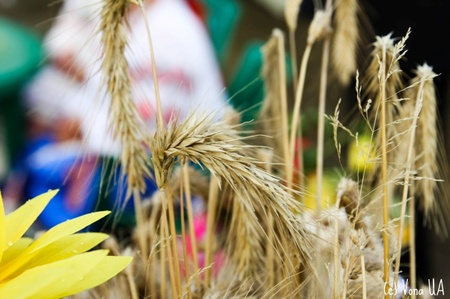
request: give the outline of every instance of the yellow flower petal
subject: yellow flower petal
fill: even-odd
[[[3,199],[0,191],[0,261],[2,260],[3,250],[4,252],[6,241],[6,236],[5,219],[4,210]]]
[[[53,190],[38,196],[28,201],[23,205],[13,212],[6,216],[5,221],[6,233],[5,238],[5,242],[6,248],[12,246],[17,240],[21,238],[31,225],[35,221],[39,215],[44,209],[48,203],[54,196],[58,192],[57,190]]]
[[[34,240],[31,238],[21,238],[15,242],[13,246],[9,247],[8,249],[4,251],[2,259],[0,263],[1,266],[5,264],[6,264],[20,255]]]
[[[108,211],[103,211],[101,212],[90,213],[76,218],[71,220],[66,221],[52,228],[46,232],[39,238],[30,246],[30,252],[36,251],[48,245],[53,242],[66,236],[70,235],[83,229],[93,223],[111,213]]]
[[[0,267],[0,280],[3,280],[7,278],[11,278],[13,274],[17,273],[21,269],[27,265],[35,256],[39,254],[39,251],[52,243],[80,230],[109,214],[109,211],[90,213],[62,223],[50,229],[34,242],[15,260]]]
[[[70,290],[70,286],[75,285],[75,283],[97,266],[102,259],[109,252],[106,250],[100,250],[78,255],[73,257],[49,264],[30,269],[9,281],[0,285],[0,298],[58,298],[58,294]]]
[[[67,236],[58,240],[43,248],[36,253],[31,261],[25,265],[27,268],[31,268],[45,264],[50,263],[67,258],[83,253],[91,249],[109,237],[107,234],[99,233],[81,233]]]
[[[84,290],[90,289],[105,282],[116,275],[130,264],[132,257],[128,257],[122,256],[119,257],[115,256],[106,256],[96,265],[95,269],[86,274],[80,281],[80,279],[73,285],[69,288],[65,289],[57,295],[58,298],[63,297],[69,296],[80,292]]]

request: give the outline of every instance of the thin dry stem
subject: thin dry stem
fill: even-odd
[[[419,119],[419,115],[422,109],[423,105],[423,100],[424,80],[420,85],[416,100],[415,101],[415,105],[413,121],[410,131],[410,137],[406,161],[406,172],[403,184],[402,203],[401,210],[399,231],[397,249],[396,253],[397,253],[394,272],[394,286],[397,285],[399,272],[400,268],[400,261],[402,245],[402,239],[404,228],[404,221],[406,213],[406,209],[408,196],[408,191],[410,183],[410,178],[413,162],[414,148],[416,132],[417,124]]]
[[[163,120],[161,102],[157,73],[156,62],[154,55],[153,43],[152,41],[150,28],[147,17],[147,13],[144,4],[143,0],[135,0],[139,1],[139,5],[143,14],[147,35],[147,39],[149,44],[149,48],[151,57],[152,69],[155,91],[155,95],[157,110],[156,125],[158,130],[163,130]]]
[[[183,176],[181,177],[180,192],[180,214],[181,228],[182,236],[183,254],[185,277],[190,277],[189,265],[188,260],[189,262],[187,251],[186,233],[184,209],[184,202],[183,198],[184,196],[184,192],[183,187],[185,183],[183,181]],[[187,297],[190,299],[192,298],[192,293],[190,288],[187,288],[186,293],[187,291]]]
[[[177,254],[172,252],[172,248],[170,242],[171,238],[169,232],[169,225],[167,219],[167,203],[165,199],[162,202],[162,227],[164,235],[162,244],[164,248],[166,248],[170,280],[171,282],[171,287],[172,293],[174,297],[178,297],[179,292],[181,292],[181,284],[178,283],[180,276],[176,274],[180,272],[175,270],[175,262],[178,266],[178,259],[174,260],[174,254]],[[176,235],[173,235],[172,238],[175,239]],[[177,286],[180,285],[180,288]],[[173,247],[173,242],[172,245]]]
[[[212,176],[210,183],[210,189],[208,199],[207,224],[207,230],[205,240],[206,240],[205,257],[205,266],[212,264],[214,251],[213,251],[215,236],[214,231],[216,219],[216,213],[218,205],[218,201],[219,185],[216,179]],[[212,268],[205,269],[205,283],[206,287],[209,287],[211,282]]]
[[[294,164],[295,154],[295,146],[297,139],[297,131],[299,127],[300,119],[301,112],[300,111],[302,100],[305,81],[306,75],[307,65],[310,55],[312,48],[312,44],[308,43],[303,54],[301,63],[300,68],[299,79],[296,92],[291,125],[290,144],[290,155],[289,164]],[[303,151],[301,145],[298,150],[300,151],[298,156],[300,160],[299,163],[300,168],[299,170],[300,174],[300,178],[303,179]],[[288,184],[293,184],[293,172],[287,172],[287,180]],[[300,180],[299,184],[300,188],[303,184]],[[301,130],[299,130],[299,134],[301,135]],[[300,142],[302,137],[300,136]]]
[[[167,202],[166,208],[168,212],[169,218],[169,229],[171,240],[173,259],[174,259],[173,264],[175,276],[175,286],[177,289],[177,294],[181,294],[181,273],[179,263],[178,250],[176,237],[177,235],[175,224],[174,203],[170,184],[165,192]],[[163,200],[163,206],[166,201]],[[170,258],[169,261],[170,264]]]
[[[183,177],[184,177],[183,181],[185,185],[186,206],[188,215],[189,233],[191,241],[194,266],[195,272],[200,269],[198,259],[197,241],[194,230],[193,213],[191,195],[190,186],[190,182],[187,163],[183,163],[182,167]]]
[[[416,204],[414,196],[412,196],[410,201],[409,208],[410,219],[409,220],[410,236],[409,240],[410,262],[410,271],[411,285],[411,289],[416,289],[417,287],[417,275],[416,271],[417,267],[416,260],[416,241],[415,218],[415,204]],[[410,193],[414,194],[414,187],[412,187],[413,189]]]
[[[159,240],[161,240],[161,244],[162,248],[160,251],[161,261],[161,265],[160,269],[161,273],[161,288],[160,286],[161,294],[161,298],[164,299],[167,297],[166,294],[166,252],[165,247],[169,245],[165,245],[165,240],[167,240],[163,237]],[[160,235],[164,237],[164,230],[165,226],[164,221],[162,221],[162,225],[160,227]],[[162,217],[166,217],[164,213]]]
[[[295,96],[294,108],[291,126],[290,145],[290,160],[292,164],[294,163],[295,151],[295,146],[297,138],[297,132],[299,125],[301,112],[300,111],[306,75],[307,65],[313,45],[316,41],[328,35],[330,31],[331,10],[323,11],[325,10],[317,10],[309,28],[307,43],[301,62],[299,79]],[[299,174],[299,182],[300,188],[303,184],[303,152],[302,145],[300,145],[298,154],[300,167]],[[288,173],[287,180],[288,182],[292,183],[293,173]],[[301,143],[302,137],[302,133],[299,129],[299,140]]]
[[[319,99],[318,120],[317,143],[317,155],[316,159],[317,163],[316,169],[317,187],[316,208],[318,212],[320,212],[323,193],[322,190],[324,149],[325,114],[326,98],[327,84],[328,70],[330,51],[330,41],[327,37],[324,42],[322,55],[322,59],[320,84]],[[332,1],[327,1],[330,3]]]
[[[383,199],[383,226],[385,229],[383,232],[384,258],[384,272],[385,291],[389,286],[390,282],[389,269],[389,237],[388,233],[386,229],[388,224],[388,220],[389,216],[388,212],[389,206],[388,194],[388,190],[387,165],[387,151],[386,128],[386,73],[385,69],[386,61],[386,48],[383,48],[380,69],[381,76],[380,85],[380,91],[381,95],[380,99],[381,105],[381,113],[380,126],[381,134],[382,166],[381,175],[382,179]],[[390,295],[385,295],[385,298],[388,299]]]

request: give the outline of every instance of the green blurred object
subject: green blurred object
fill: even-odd
[[[242,113],[242,117],[241,121],[245,122],[256,119],[260,110],[265,93],[264,88],[264,82],[261,76],[261,72],[263,63],[263,59],[261,49],[264,45],[260,40],[247,45],[245,49],[236,72],[230,85],[229,86],[230,104],[237,110]],[[286,76],[288,85],[292,79],[292,73],[290,56],[286,55]]]
[[[242,113],[242,122],[253,120],[257,117],[260,107],[264,97],[264,83],[260,75],[262,64],[262,58],[261,47],[265,44],[262,42],[253,42],[246,46],[237,70],[230,85],[228,90],[230,97],[230,104],[238,111]]]
[[[221,63],[224,63],[225,58],[228,51],[228,47],[232,38],[233,33],[241,14],[241,9],[239,3],[235,0],[201,0],[205,7],[207,15],[206,21],[210,34],[212,42],[218,58]]]
[[[37,69],[43,56],[40,40],[31,32],[10,20],[0,18],[0,118],[4,127],[8,159],[11,163],[16,159],[24,138],[24,115],[19,96],[21,88],[25,83]]]

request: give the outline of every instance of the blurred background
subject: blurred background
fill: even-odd
[[[44,0],[0,0],[0,180],[3,184],[7,175],[20,158],[26,136],[25,131],[25,118],[20,103],[21,88],[41,66],[46,57],[41,48],[41,42],[46,33],[50,29],[61,6],[60,1]],[[261,63],[259,48],[269,37],[275,27],[287,32],[283,14],[284,0],[194,0],[188,2],[202,19],[209,31],[223,79],[229,96],[237,94],[248,84],[253,83],[238,96],[242,98],[262,97],[262,83],[259,77],[259,70]],[[368,46],[361,48],[360,67],[362,67],[375,35],[385,35],[392,32],[395,37],[402,37],[410,26],[413,32],[407,43],[408,52],[406,60],[402,62],[405,70],[409,70],[420,64],[426,62],[433,66],[436,73],[440,74],[436,81],[437,85],[444,140],[450,140],[450,107],[448,103],[449,91],[450,51],[447,40],[450,35],[449,2],[441,0],[419,1],[395,1],[380,0],[361,2],[366,15],[362,26],[365,32],[364,38]],[[442,240],[432,232],[422,227],[418,219],[418,268],[420,276],[425,282],[428,278],[443,279],[450,298],[450,242]],[[351,117],[355,101],[352,84],[349,88],[344,88],[332,79],[328,85],[327,113],[332,113],[339,98],[343,98],[344,107],[341,113],[346,117]],[[321,50],[320,43],[313,51],[307,77],[304,107],[314,107],[317,99]],[[302,56],[308,26],[314,11],[313,1],[304,1],[296,34],[298,57]],[[248,111],[259,101],[250,101],[243,104]],[[21,44],[23,48],[11,49],[12,40]],[[450,142],[445,143],[446,152],[450,153]],[[292,94],[292,87],[287,90]],[[248,119],[253,118],[250,112]],[[19,56],[21,61],[16,62]]]

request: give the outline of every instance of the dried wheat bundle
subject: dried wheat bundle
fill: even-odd
[[[309,260],[309,241],[302,228],[302,224],[295,215],[293,211],[301,211],[302,207],[287,191],[279,180],[256,166],[258,162],[251,154],[255,147],[246,146],[243,142],[237,131],[223,123],[211,123],[211,117],[203,116],[198,118],[194,114],[179,125],[175,122],[171,122],[165,131],[155,133],[154,137],[148,141],[153,154],[152,159],[158,186],[163,189],[167,186],[167,179],[177,159],[188,159],[207,168],[216,177],[225,181],[235,193],[238,202],[234,205],[239,207],[245,216],[245,239],[264,240],[266,234],[260,220],[270,212],[276,221],[274,229],[276,236],[272,245],[277,253],[287,256],[296,256],[299,261],[285,260],[279,260],[281,268],[286,267],[285,271],[293,271],[292,265],[296,265],[303,261],[308,268]],[[237,267],[240,273],[255,273],[250,267],[258,267],[245,261],[247,257],[239,254]],[[242,238],[234,238],[234,248],[239,248],[237,242],[243,241]]]
[[[341,208],[331,208],[313,216],[316,221],[308,221],[308,226],[317,237],[314,244],[318,259],[314,272],[317,277],[317,281],[310,292],[316,296],[330,298],[334,296],[345,298],[381,298],[383,294],[383,258],[382,251],[383,245],[380,231],[374,223],[370,214],[362,202],[359,187],[354,181],[343,178],[338,186],[337,195],[337,202]],[[328,287],[319,287],[325,283]]]

